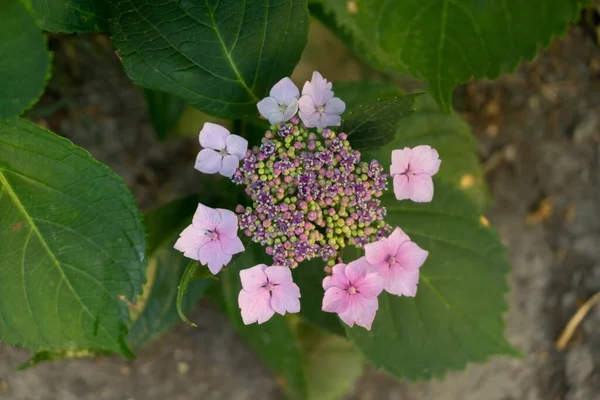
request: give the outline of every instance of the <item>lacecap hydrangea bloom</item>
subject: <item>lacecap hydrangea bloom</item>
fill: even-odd
[[[361,153],[353,148],[345,132],[336,132],[334,127],[341,125],[341,115],[345,110],[345,103],[334,95],[331,83],[314,71],[311,81],[304,83],[302,94],[289,78],[284,78],[273,87],[269,96],[258,103],[259,113],[271,123],[259,146],[246,150],[247,141],[214,124],[206,124],[200,133],[200,143],[204,148],[199,154],[196,169],[208,173],[219,172],[244,188],[251,201],[250,207],[238,206],[234,212],[220,209],[213,210],[201,205],[190,227],[183,231],[175,247],[187,257],[197,260],[216,274],[234,255],[244,250],[237,236],[238,227],[248,239],[263,246],[266,253],[273,258],[273,266],[259,265],[240,271],[242,286],[238,301],[244,323],[264,323],[275,314],[300,312],[300,288],[293,282],[291,269],[312,267],[315,263],[301,265],[305,260],[320,260],[324,274],[322,311],[337,313],[344,323],[370,329],[378,308],[378,295],[384,291],[394,295],[416,296],[420,269],[428,255],[398,227],[393,227],[385,222],[386,212],[379,199],[387,191],[390,179],[397,199],[427,202],[433,198],[433,175],[437,173],[441,163],[437,151],[426,145],[392,151],[390,174],[379,160],[361,161]],[[365,255],[356,260],[342,260],[342,251],[348,246],[364,249]]]

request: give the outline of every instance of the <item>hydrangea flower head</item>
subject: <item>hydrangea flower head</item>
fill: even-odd
[[[203,148],[199,153],[197,157],[195,168],[201,172],[212,174],[219,172],[222,176],[231,177],[239,165],[240,160],[244,157],[248,146],[247,140],[239,136],[231,134],[226,128],[216,124],[208,122],[204,124],[199,136],[200,143]]]
[[[396,228],[388,238],[384,238],[376,242],[370,243],[365,246],[365,258],[384,279],[384,289],[391,294],[413,297],[416,295],[419,278],[419,270],[428,256],[428,252],[422,249],[415,243],[400,228]]]
[[[328,126],[339,126],[341,122],[341,115],[345,110],[345,103],[334,95],[332,88],[332,84],[322,77],[320,73],[315,71],[312,76],[311,81],[307,81],[304,85],[301,97],[299,101],[299,116],[306,127],[311,127],[324,128]]]
[[[432,200],[434,191],[432,176],[438,172],[441,162],[437,151],[429,146],[425,145],[421,145],[412,149],[408,148],[392,151],[392,164],[390,170],[393,180],[394,192],[398,200],[409,199],[415,202],[428,202]]]
[[[242,285],[242,289],[239,294],[238,301],[244,323],[249,324],[257,322],[261,324],[267,321],[276,313],[283,315],[287,312],[296,313],[300,311],[300,292],[299,288],[292,280],[292,276],[289,268],[278,266],[274,266],[268,267],[262,263],[254,267],[240,271],[240,276]]]
[[[191,225],[186,228],[181,234],[174,247],[183,253],[188,258],[200,261],[201,264],[206,265],[213,274],[217,274],[223,267],[231,261],[233,255],[242,252],[244,249],[242,242],[237,235],[238,227],[238,220],[236,215],[232,211],[223,209],[215,209],[199,204]]]
[[[297,113],[298,109],[299,90],[288,76],[282,79],[277,83],[273,87],[270,91],[270,96],[260,101],[257,105],[257,107],[260,113],[264,118],[268,119],[271,124],[277,124],[285,122],[289,120]]]
[[[378,307],[378,295],[383,291],[384,277],[375,272],[369,272],[370,266],[363,257],[348,264],[338,264],[332,268],[332,275],[324,278],[323,283],[324,294],[322,309],[326,312],[337,313],[342,320],[351,327],[356,324],[370,330],[373,321]]]

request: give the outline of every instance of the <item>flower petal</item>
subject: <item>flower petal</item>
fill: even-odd
[[[270,97],[275,98],[280,105],[289,105],[293,100],[297,100],[300,95],[299,89],[297,87],[289,77],[285,77],[275,84],[270,91]]]
[[[257,322],[260,324],[266,322],[275,314],[270,305],[270,296],[269,291],[265,289],[249,293],[242,289],[239,294],[238,299],[238,303],[244,324],[248,325]]]
[[[304,96],[306,95],[311,97],[317,106],[324,106],[329,99],[333,97],[332,84],[322,77],[321,73],[314,71],[310,82],[306,81],[303,87],[302,94]]]
[[[358,259],[351,262],[347,264],[345,270],[345,274],[349,281],[351,285],[355,285],[357,281],[362,280],[366,274],[369,266],[364,256]]]
[[[231,255],[235,255],[235,254],[243,252],[245,250],[243,244],[239,237],[230,238],[228,237],[221,237],[219,240],[221,244],[221,247],[224,253]]]
[[[411,191],[410,199],[415,202],[429,202],[433,199],[434,189],[433,182],[431,176],[426,174],[420,174],[418,175],[414,175],[410,177],[410,181]],[[395,186],[395,177],[394,179],[394,188]]]
[[[226,142],[226,150],[228,154],[236,156],[240,161],[245,157],[248,146],[248,141],[240,136],[232,134],[227,137]]]
[[[412,149],[411,166],[411,170],[416,174],[425,173],[429,175],[433,175],[437,173],[439,169],[441,163],[438,152],[434,149],[427,145],[420,145]]]
[[[223,160],[222,165],[219,171],[220,174],[227,177],[232,177],[239,165],[239,161],[240,161],[238,157],[234,155],[227,155],[222,158],[224,159]]]
[[[368,262],[373,265],[382,264],[386,264],[389,257],[392,254],[387,241],[382,239],[382,240],[367,244],[364,247],[365,253],[365,257]]]
[[[238,219],[237,215],[233,212],[227,209],[217,208],[216,210],[220,216],[220,220],[215,230],[219,234],[219,238],[225,236],[225,237],[232,238],[237,237],[238,225]]]
[[[326,113],[322,113],[321,116],[319,123],[316,124],[316,127],[321,129],[325,128],[329,126],[340,126],[341,122],[341,117],[338,115]]]
[[[293,117],[298,111],[299,107],[297,98],[294,98],[287,106],[284,112],[283,113],[283,122],[287,121]]]
[[[199,260],[203,265],[207,265],[209,269],[212,273],[216,275],[221,269],[231,261],[232,255],[224,252],[222,248],[221,244],[219,240],[212,240],[201,247],[198,252]]]
[[[179,251],[184,253],[184,256],[191,259],[198,260],[198,250],[205,244],[210,241],[209,237],[197,229],[190,225],[181,232],[180,236],[176,242],[174,248]]]
[[[260,114],[265,118],[268,119],[270,124],[276,124],[280,123],[284,121],[283,116],[283,112],[279,109],[280,105],[275,98],[271,97],[266,97],[256,104]]]
[[[347,289],[350,285],[345,273],[346,264],[336,264],[332,269],[332,275],[325,277],[322,284],[324,291],[332,287],[335,287],[343,289]]]
[[[337,287],[330,287],[325,293],[323,299],[322,306],[322,310],[326,312],[339,313],[346,311],[349,305],[349,298],[351,295],[345,290],[341,289]]]
[[[407,175],[393,175],[393,186],[395,195],[397,200],[401,200],[410,199],[412,194],[412,186]]]
[[[351,327],[355,323],[358,325],[370,330],[378,308],[378,302],[377,298],[366,298],[360,294],[356,294],[351,296],[347,310],[339,315],[342,320]]]
[[[388,244],[390,253],[388,255],[396,257],[399,249],[402,244],[408,241],[410,241],[410,237],[400,228],[396,227],[392,233],[385,239]]]
[[[221,221],[221,215],[218,210],[211,208],[199,203],[196,211],[193,218],[193,226],[198,229],[204,230],[215,231],[217,227]]]
[[[271,266],[266,269],[265,273],[267,276],[270,283],[275,284],[293,284],[293,281],[291,271],[288,267],[278,266]]]
[[[327,114],[332,114],[339,115],[343,113],[344,112],[346,107],[344,102],[340,99],[336,97],[333,97],[326,102],[324,108],[324,112]]]
[[[271,308],[276,312],[283,315],[287,312],[292,313],[296,313],[300,311],[300,300],[299,302],[300,292],[298,286],[292,283],[293,284],[276,285],[271,292]]]
[[[383,290],[384,286],[384,276],[378,273],[374,272],[369,272],[360,280],[355,283],[355,287],[360,294],[367,298],[377,298]]]
[[[401,265],[403,269],[408,270],[416,270],[420,268],[428,257],[428,251],[422,249],[415,243],[411,241],[407,241],[402,244],[399,248],[396,257],[396,261]]]
[[[385,285],[384,289],[389,293],[397,295],[402,295],[412,297],[416,295],[419,278],[419,269],[413,270],[405,270],[398,264],[394,264],[390,269],[388,276],[384,284]]]
[[[219,151],[226,149],[226,139],[231,133],[225,128],[217,124],[206,122],[200,132],[199,139],[202,147]]]
[[[412,155],[412,150],[406,146],[403,150],[392,150],[392,163],[390,169],[390,175],[396,175],[404,173],[408,170]]]
[[[264,286],[269,282],[265,273],[265,269],[268,268],[265,264],[259,264],[254,267],[242,270],[239,273],[242,286],[246,291],[251,292],[258,290]]]
[[[213,174],[217,172],[221,169],[223,158],[217,151],[211,149],[205,148],[200,151],[197,157],[194,168],[201,172],[209,174]]]

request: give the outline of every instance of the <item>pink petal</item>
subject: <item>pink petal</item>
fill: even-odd
[[[264,264],[260,264],[250,268],[242,270],[239,273],[242,286],[246,291],[251,292],[256,291],[267,285],[268,281],[265,272],[266,268],[269,268]]]
[[[419,278],[419,269],[413,270],[406,270],[398,264],[395,264],[390,268],[388,276],[384,284],[385,285],[384,289],[389,293],[397,295],[402,295],[412,297],[416,295]]]
[[[268,119],[270,124],[277,124],[285,121],[283,112],[279,108],[280,106],[276,99],[272,97],[266,97],[256,104],[259,112],[264,118]]]
[[[332,84],[322,77],[321,73],[314,71],[310,82],[305,82],[302,93],[303,96],[307,95],[311,97],[317,106],[324,106],[329,99],[333,97]]]
[[[246,325],[258,322],[258,324],[262,324],[271,318],[275,314],[270,305],[270,295],[268,290],[262,290],[250,293],[242,289],[239,294],[238,299],[238,303],[240,308],[243,321]]]
[[[287,106],[284,112],[283,113],[283,122],[287,121],[293,117],[298,111],[299,107],[298,103],[298,99],[294,98]]]
[[[346,107],[344,102],[340,99],[336,97],[334,97],[330,99],[325,103],[324,110],[325,114],[331,114],[338,115],[342,114],[345,110]]]
[[[396,256],[401,245],[406,242],[410,241],[410,237],[400,228],[396,227],[389,237],[384,240],[388,243],[390,253],[388,254],[391,256]]]
[[[410,199],[412,194],[412,186],[407,175],[393,175],[393,186],[395,195],[397,200],[401,200]]]
[[[201,232],[197,229],[190,225],[182,231],[179,238],[173,247],[177,250],[184,253],[184,256],[191,259],[198,260],[198,250],[205,244],[210,241],[210,238],[205,234]]]
[[[417,175],[410,176],[411,195],[410,199],[415,202],[429,202],[433,199],[434,189],[433,182],[431,176],[426,174],[421,174]],[[395,177],[394,179],[394,188],[395,186]]]
[[[326,312],[339,313],[346,311],[349,305],[349,298],[351,295],[345,290],[335,287],[330,287],[325,293],[323,299],[322,306],[322,310]]]
[[[225,254],[234,255],[240,253],[244,251],[244,247],[241,240],[237,237],[232,238],[226,237],[220,237],[219,240],[221,244],[222,249]]]
[[[219,238],[225,236],[225,237],[232,238],[237,237],[238,225],[238,218],[236,214],[229,210],[225,209],[217,208],[216,210],[220,216],[220,221],[216,227],[215,231],[219,234]]]
[[[390,175],[396,175],[404,173],[408,170],[412,155],[412,150],[407,147],[401,150],[392,150],[392,162],[390,170]]]
[[[197,157],[194,168],[203,173],[212,174],[217,172],[221,169],[223,158],[219,153],[214,150],[205,148],[200,151]]]
[[[329,126],[340,126],[341,122],[341,117],[338,115],[326,113],[322,113],[321,116],[320,120],[316,127],[322,129]]]
[[[426,173],[431,176],[437,173],[439,169],[441,163],[438,152],[434,149],[427,145],[420,145],[412,149],[411,170],[416,174]]]
[[[354,285],[360,294],[367,298],[376,298],[383,291],[384,285],[384,276],[378,273],[374,272],[369,272],[361,279],[357,281]]]
[[[299,289],[297,285],[292,283],[293,284],[276,285],[271,292],[271,308],[276,312],[283,315],[287,312],[292,313],[296,313],[300,311],[300,303],[299,299],[300,295]]]
[[[429,253],[421,248],[415,243],[411,241],[407,241],[402,244],[399,248],[396,257],[396,262],[400,264],[403,269],[408,270],[416,270],[420,268],[423,264],[427,258]]]
[[[332,269],[332,275],[324,278],[323,283],[323,289],[326,290],[332,287],[338,287],[336,288],[347,289],[350,285],[350,284],[345,274],[345,270],[346,266],[345,264],[336,264]]]
[[[289,77],[285,77],[275,84],[272,88],[270,92],[270,97],[275,98],[280,105],[289,105],[293,100],[297,100],[300,95],[299,90]]]
[[[223,157],[223,162],[221,167],[219,171],[220,174],[227,177],[232,177],[239,165],[239,161],[240,161],[237,156],[233,155],[227,155]]]
[[[221,269],[231,261],[232,255],[224,252],[222,248],[221,244],[219,240],[212,240],[201,247],[198,252],[199,261],[204,265],[207,265],[209,269],[212,273],[216,275]]]
[[[248,141],[240,136],[232,134],[227,137],[226,142],[226,150],[228,154],[236,156],[240,160],[244,159],[248,146]]]
[[[291,271],[288,267],[278,266],[271,266],[264,271],[267,276],[270,283],[275,284],[293,284],[293,280],[292,278]]]
[[[364,245],[365,257],[368,262],[373,265],[384,263],[387,263],[388,258],[393,254],[390,249],[389,244],[386,240],[380,240],[375,242]]]
[[[221,221],[221,215],[218,210],[211,208],[199,203],[199,204],[193,218],[193,226],[198,229],[211,231],[215,231],[217,227]]]
[[[320,123],[320,115],[317,111],[316,106],[313,100],[310,96],[303,96],[298,100],[299,112],[299,116],[306,127],[314,127]]]
[[[206,122],[200,132],[200,136],[199,137],[201,146],[205,148],[211,149],[219,151],[226,149],[226,138],[230,135],[229,131],[225,128],[219,125],[210,122]]]
[[[351,285],[355,285],[359,281],[363,279],[367,272],[369,266],[364,256],[358,259],[351,262],[347,264],[345,270],[345,274]]]
[[[360,294],[356,294],[351,296],[347,310],[344,312],[339,314],[340,318],[349,326],[353,326],[354,323],[367,329],[370,330],[378,308],[378,302],[377,298],[366,298]]]

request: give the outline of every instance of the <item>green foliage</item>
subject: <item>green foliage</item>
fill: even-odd
[[[247,115],[257,115],[256,103],[267,94],[273,84],[283,77],[290,74],[298,61],[307,41],[308,23],[306,0],[261,0],[250,2],[240,2],[236,0],[223,0],[219,2],[167,2],[159,0],[114,0],[111,28],[114,44],[120,51],[125,68],[133,81],[144,87],[160,90],[184,98],[192,105],[212,115],[231,118]]]
[[[12,119],[0,123],[0,252],[0,338],[8,343],[39,350],[58,351],[76,350],[110,351],[133,356],[125,342],[129,320],[129,313],[126,301],[134,301],[144,284],[146,263],[143,227],[134,199],[118,176],[69,141],[22,119]]]
[[[358,81],[346,82],[342,81],[333,83],[333,88],[335,95],[344,101],[346,105],[346,111],[342,116],[345,120],[345,115],[353,111],[360,106],[380,100],[401,96],[402,92],[393,83],[377,81]]]
[[[251,243],[246,245],[246,251],[236,258],[233,263],[220,273],[223,291],[223,298],[227,313],[234,324],[239,333],[257,353],[266,365],[279,375],[284,384],[287,394],[293,399],[306,399],[306,380],[303,361],[294,333],[286,318],[277,314],[266,323],[260,325],[254,324],[244,326],[238,305],[238,295],[241,289],[239,270],[250,268],[261,263],[271,265],[273,260],[264,253],[263,249],[257,244]]]
[[[548,45],[553,36],[564,32],[571,21],[577,18],[582,0],[546,0],[530,1],[514,0],[494,1],[464,0],[433,0],[426,3],[420,0],[362,0],[354,2],[355,7],[348,7],[348,0],[322,0],[322,9],[315,7],[315,12],[363,57],[376,67],[386,71],[408,71],[414,76],[427,82],[431,92],[443,111],[451,111],[451,95],[455,86],[473,77],[496,78],[502,73],[511,72],[523,59],[532,60],[540,48]]]
[[[110,14],[110,8],[107,0],[30,0],[39,25],[43,29],[51,32],[70,33],[88,33],[108,30],[108,21]]]
[[[186,104],[185,100],[173,95],[160,91],[145,89],[144,92],[148,108],[149,116],[155,131],[160,140],[164,140],[171,131],[177,124],[182,116],[186,108]]]
[[[386,221],[393,226],[399,226],[420,246],[429,251],[429,256],[421,270],[419,289],[415,298],[392,296],[385,293],[379,297],[379,310],[370,332],[359,327],[347,328],[347,334],[375,366],[384,368],[392,374],[412,380],[442,377],[448,370],[464,368],[468,362],[481,362],[496,354],[519,355],[504,338],[503,314],[507,311],[505,296],[508,289],[505,275],[508,271],[508,257],[495,232],[481,221],[471,202],[460,192],[437,181],[433,202],[426,204],[396,201],[392,193],[383,196],[383,202],[387,209]],[[362,254],[352,254],[348,259],[356,258]]]
[[[31,15],[21,0],[1,0],[0,5],[0,15],[2,19],[0,27],[0,119],[16,116],[21,114],[33,104],[42,94],[50,73],[50,55],[46,48],[46,41]]]

